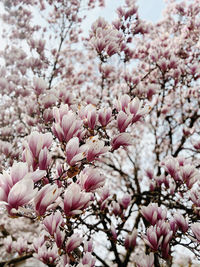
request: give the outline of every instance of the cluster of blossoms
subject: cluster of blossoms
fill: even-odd
[[[38,1],[26,0],[2,0],[4,12],[1,19],[7,26],[3,32],[3,37],[8,41],[6,47],[0,54],[5,65],[0,68],[0,206],[0,265],[5,266],[28,259],[35,259],[34,266],[39,266],[39,261],[48,266],[64,267],[69,266],[87,267],[102,266],[135,266],[139,267],[168,266],[181,266],[176,247],[184,246],[187,251],[196,257],[188,260],[190,265],[196,260],[200,260],[200,207],[199,140],[200,124],[199,101],[200,57],[199,26],[200,0],[178,3],[174,0],[169,1],[162,21],[155,24],[145,22],[140,17],[136,0],[128,0],[116,10],[117,19],[110,23],[100,16],[92,25],[89,36],[85,38],[81,28],[85,15],[98,4],[102,7],[106,4],[101,0],[80,1],[76,0],[42,0]]]
[[[71,224],[71,220],[77,220],[79,216],[89,209],[98,190],[104,186],[106,178],[105,174],[101,173],[97,166],[89,166],[99,161],[101,156],[108,152],[112,152],[116,150],[121,146],[125,147],[131,144],[131,135],[125,131],[128,125],[136,122],[142,118],[146,112],[142,110],[140,101],[137,99],[132,100],[128,95],[124,95],[117,101],[116,108],[120,113],[112,118],[112,110],[110,109],[106,112],[99,111],[95,108],[88,105],[77,114],[66,104],[52,110],[55,121],[52,126],[52,132],[61,145],[59,153],[61,157],[65,159],[66,163],[62,168],[59,164],[56,173],[52,176],[51,172],[54,157],[57,152],[53,145],[53,137],[51,133],[41,133],[35,131],[25,138],[23,145],[23,151],[22,158],[24,162],[15,163],[10,170],[10,174],[4,171],[1,177],[0,186],[0,199],[2,204],[4,204],[9,214],[13,216],[22,216],[24,212],[34,220],[39,217],[49,235],[45,232],[39,239],[35,239],[33,244],[34,252],[33,256],[47,264],[60,263],[61,260],[66,264],[73,262],[77,262],[78,258],[75,251],[81,244],[85,244],[83,238],[77,233],[70,234],[70,228],[67,230],[66,224]],[[131,200],[130,195],[125,196],[118,202],[113,203],[113,214],[118,215],[128,208]],[[115,137],[111,139],[106,131],[107,126],[111,121],[116,120],[119,133]],[[90,266],[94,266],[95,259],[92,255],[92,250],[88,251],[84,249],[82,253],[82,262],[86,262]],[[127,236],[125,240],[125,245],[127,249],[131,249],[132,245],[136,246],[136,231]],[[21,241],[21,250],[17,249],[19,255],[33,250]],[[11,239],[6,239],[6,243],[8,247],[7,251],[14,251],[15,246],[11,244]],[[128,124],[121,117],[120,112],[131,114],[126,116],[130,117]],[[111,228],[112,235],[117,237],[115,228]],[[102,141],[101,131],[106,134]],[[37,85],[40,91],[41,83]],[[126,124],[123,130],[121,124]],[[57,209],[56,213],[51,213]],[[55,244],[51,244],[54,240]]]
[[[145,219],[151,226],[147,228],[147,231],[143,238],[144,238],[144,242],[154,251],[159,251],[162,255],[163,258],[166,259],[170,257],[170,242],[173,242],[173,239],[175,239],[178,230],[183,234],[187,233],[188,227],[188,222],[184,217],[184,216],[179,213],[175,213],[173,217],[168,220],[167,217],[167,210],[164,208],[160,207],[159,208],[157,203],[152,203],[154,204],[150,204],[146,207],[142,207],[141,209],[141,213],[142,215]]]

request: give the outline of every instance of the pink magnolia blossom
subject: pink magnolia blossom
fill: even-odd
[[[2,141],[0,141],[0,151],[6,156],[7,156],[11,155],[12,151],[12,145],[10,143]]]
[[[12,186],[19,181],[25,177],[28,173],[28,167],[26,163],[18,162],[20,163],[14,163],[12,167],[11,166],[10,175],[8,175],[4,170],[3,173],[4,179],[2,176],[2,180],[7,180],[9,185]]]
[[[10,253],[12,252],[13,246],[13,241],[11,236],[10,235],[8,236],[7,237],[3,239],[3,245],[4,245],[7,252]]]
[[[42,106],[46,109],[47,109],[55,105],[57,98],[55,94],[51,92],[49,92],[44,95],[42,95],[39,97],[39,101]]]
[[[92,109],[93,110],[89,110],[87,114],[87,124],[89,128],[89,129],[94,130],[95,126],[96,126],[97,118],[96,110]]]
[[[100,199],[99,203],[100,203],[101,210],[103,210],[107,207],[108,201],[110,194],[109,189],[105,187],[104,187],[98,191],[99,195],[100,195]]]
[[[109,123],[111,120],[112,116],[112,112],[111,108],[106,108],[99,110],[98,119],[98,120],[100,123],[102,127],[106,127]]]
[[[70,253],[82,243],[83,239],[83,238],[80,237],[78,233],[77,235],[76,233],[74,234],[68,238],[67,243],[66,241],[65,249],[66,253],[70,254]]]
[[[51,236],[53,236],[56,231],[56,229],[64,223],[64,221],[60,211],[59,210],[57,211],[53,214],[50,215],[44,218],[43,223],[45,227]]]
[[[51,247],[47,248],[47,246],[45,242],[40,248],[39,246],[37,253],[34,254],[35,257],[41,261],[46,264],[55,264],[56,260],[58,257],[58,249],[55,243],[51,249]]]
[[[69,106],[70,106],[75,103],[75,100],[73,94],[66,90],[66,88],[61,88],[59,91],[59,97],[62,101],[62,103],[67,104]]]
[[[183,181],[184,182],[185,182],[189,189],[199,180],[200,180],[200,176],[199,172],[195,167],[188,164],[184,166],[180,169],[180,176]]]
[[[38,165],[41,170],[46,170],[51,162],[51,158],[48,150],[52,143],[53,139],[52,135],[50,133],[42,134],[38,132],[32,132],[27,138],[27,142],[24,143],[25,149],[23,153],[23,160],[27,162],[29,166],[32,166],[34,170],[38,167]]]
[[[154,176],[153,170],[149,168],[145,171],[145,172],[147,176],[150,180],[152,180]]]
[[[176,223],[180,230],[183,230],[181,231],[186,232],[188,229],[188,220],[184,218],[185,217],[181,214],[180,213],[176,213],[174,216],[174,219]]]
[[[29,148],[33,156],[33,157],[38,158],[39,156],[40,151],[46,147],[47,148],[49,148],[51,146],[53,139],[52,135],[50,133],[42,134],[38,132],[32,132],[31,135],[29,135],[27,139],[27,143],[24,145]]]
[[[51,184],[47,184],[39,191],[34,199],[35,209],[38,215],[40,216],[44,215],[44,214],[50,205],[51,204],[57,199],[60,194],[60,190],[59,190],[57,185],[56,184],[52,185]]]
[[[121,133],[119,134],[113,138],[111,142],[112,148],[114,150],[118,149],[121,146],[125,147],[131,145],[132,143],[132,136],[131,138],[130,134],[126,133]]]
[[[127,115],[125,112],[121,111],[120,111],[117,116],[117,122],[118,128],[120,132],[120,133],[125,132],[126,128],[131,124],[132,120],[132,115]]]
[[[200,223],[195,223],[191,225],[191,228],[194,235],[198,242],[200,242]]]
[[[112,203],[112,213],[116,216],[121,214],[122,212],[121,208],[119,204],[120,203],[118,203],[114,201]]]
[[[36,95],[39,95],[43,93],[47,88],[47,84],[42,78],[34,77],[33,80],[33,88]]]
[[[138,12],[137,0],[124,0],[124,4],[117,9],[117,18],[113,23],[109,23],[102,18],[97,19],[93,24],[88,37],[81,34],[81,26],[88,11],[98,5],[102,7],[104,0],[38,0],[2,0],[2,25],[6,23],[9,27],[2,30],[3,36],[8,38],[6,47],[0,53],[4,66],[0,68],[0,88],[1,92],[0,115],[0,201],[6,208],[8,213],[1,209],[0,223],[1,237],[10,236],[1,240],[0,254],[7,263],[34,255],[48,266],[67,267],[71,266],[86,267],[95,267],[95,255],[99,264],[107,266],[127,266],[150,267],[164,265],[178,265],[174,251],[180,244],[185,245],[196,257],[200,255],[198,247],[200,242],[199,223],[194,223],[200,217],[199,161],[200,143],[197,138],[200,132],[199,92],[200,70],[199,53],[200,41],[200,0],[191,1],[183,0],[180,4],[175,0],[166,0],[167,4],[164,19],[155,24],[144,21]],[[193,264],[193,257],[184,263],[184,256],[182,265]],[[93,234],[95,249],[89,240]],[[149,113],[144,123],[139,123]],[[22,159],[24,163],[12,163]],[[184,156],[188,160],[183,160],[180,155]],[[152,108],[150,113],[148,102]],[[100,167],[104,174],[100,175]],[[2,169],[10,169],[9,173]],[[132,149],[126,147],[132,144]]]
[[[79,111],[79,115],[80,117],[83,121],[86,126],[87,127],[91,130],[95,130],[94,129],[97,123],[97,115],[96,108],[91,104],[87,105],[86,107],[82,107]]]
[[[177,229],[178,231],[178,226],[175,219],[173,218],[169,221],[170,227],[170,229],[174,232],[172,233],[176,233]]]
[[[151,203],[153,204],[149,204],[146,208],[144,205],[141,209],[141,213],[145,218],[145,219],[153,225],[155,225],[157,222],[157,220],[162,220],[166,218],[167,214],[167,213],[166,209],[164,209],[160,207],[159,208],[157,203]]]
[[[198,207],[200,207],[200,191],[196,189],[195,189],[191,191],[190,194],[190,198],[194,204]]]
[[[126,113],[126,111],[131,100],[130,96],[126,94],[122,95],[116,102],[115,100],[115,106],[117,110],[118,111],[122,111]]]
[[[154,265],[154,255],[155,254],[151,253],[148,255],[147,255],[143,253],[136,259],[136,263],[137,267],[153,267]]]
[[[26,241],[24,238],[20,237],[17,239],[18,240],[14,242],[13,246],[18,253],[20,255],[21,255],[27,251],[28,249],[27,239]]]
[[[126,194],[122,197],[123,198],[119,200],[119,204],[125,209],[127,209],[131,201],[131,195],[130,194]]]
[[[82,189],[86,191],[87,192],[94,192],[99,188],[103,186],[104,186],[105,182],[105,176],[99,173],[96,169],[90,168],[86,168],[80,173],[79,178],[80,184]]]
[[[126,249],[131,249],[133,250],[136,245],[137,231],[135,228],[130,235],[129,233],[125,238],[124,244]]]
[[[38,163],[40,171],[41,170],[47,170],[49,165],[50,165],[51,161],[51,157],[47,148],[45,147],[46,148],[42,149],[39,155]]]
[[[67,115],[69,111],[69,106],[67,104],[63,105],[63,104],[59,107],[61,108],[54,107],[53,110],[53,115],[56,123],[60,123],[65,115]]]
[[[36,253],[37,251],[38,253],[38,249],[43,246],[43,245],[45,242],[45,234],[42,232],[39,237],[35,237],[33,240],[33,247]]]
[[[34,186],[33,181],[29,178],[23,178],[23,179],[16,183],[11,189],[8,195],[8,207],[18,209],[19,206],[22,206],[27,203],[31,201],[35,195],[37,191],[38,190],[34,190]]]
[[[107,23],[105,19],[103,17],[99,17],[92,25],[91,27],[94,32],[99,28],[105,29],[107,27]]]
[[[161,248],[163,258],[167,259],[169,256],[170,246],[169,242],[170,242],[173,236],[173,231],[171,231],[167,233],[163,240]]]
[[[120,51],[120,46],[123,40],[123,35],[118,31],[111,25],[108,24],[104,19],[100,18],[95,22],[94,22],[92,26],[91,39],[90,41],[93,47],[101,57],[100,58],[106,57],[110,57]],[[103,24],[98,22],[101,21],[99,20],[104,21]]]
[[[84,251],[87,252],[93,252],[94,248],[94,245],[92,240],[91,239],[88,241],[84,242]]]
[[[156,230],[156,226],[150,226],[147,230],[147,235],[143,237],[143,238],[145,242],[152,250],[157,251],[163,240],[163,236],[158,237]]]
[[[67,142],[73,137],[78,137],[80,140],[84,134],[84,131],[82,127],[83,124],[81,120],[77,118],[77,116],[71,111],[73,110],[69,110],[67,105],[64,105],[66,106],[62,106],[60,109],[54,108],[53,110],[53,114],[55,119],[55,123],[53,124],[53,128],[52,130],[54,134],[59,140],[61,142]]]
[[[127,108],[126,109],[127,114],[131,114],[132,116],[132,123],[134,123],[138,121],[146,114],[150,111],[150,108],[147,106],[143,108],[142,107],[141,109],[142,103],[137,97],[135,98],[129,103]]]
[[[165,170],[173,177],[175,181],[178,181],[180,179],[179,176],[179,165],[177,161],[177,159],[173,158],[168,158],[170,159],[166,159],[164,163]]]
[[[170,225],[166,220],[162,219],[160,220],[158,220],[156,226],[156,231],[158,236],[160,237],[161,235],[165,236],[168,235],[169,232],[171,232],[171,227]]]
[[[0,185],[0,200],[1,200],[3,204],[5,204],[9,213],[12,212],[12,209],[16,209],[16,211],[19,207],[24,205],[30,202],[34,197],[37,191],[37,190],[34,189],[34,184],[32,179],[31,178],[29,173],[27,173],[27,169],[25,167],[25,170],[19,169],[19,167],[26,166],[28,165],[22,163],[22,164],[18,163],[20,164],[15,164],[11,169],[11,175],[8,175],[5,171],[0,177],[1,178]]]
[[[75,138],[70,139],[66,146],[66,160],[69,165],[72,166],[76,165],[76,164],[84,158],[86,157],[87,146],[85,145],[79,146],[79,139],[77,137],[73,137]]]
[[[169,257],[170,247],[170,242],[172,238],[174,233],[169,223],[163,220],[159,220],[156,225],[152,226],[147,229],[147,236],[144,236],[144,240],[147,245],[149,246],[155,251],[159,249],[161,250],[162,256],[165,259]]]
[[[117,239],[117,232],[115,227],[113,223],[111,223],[110,229],[112,237],[112,238],[115,242]]]
[[[91,195],[88,193],[82,192],[80,187],[78,184],[72,183],[67,189],[65,192],[64,197],[64,211],[66,215],[67,216],[71,216],[82,213],[82,210],[86,208],[88,205],[91,199]]]
[[[89,138],[86,143],[87,147],[88,147],[87,152],[87,160],[90,162],[96,160],[98,156],[99,156],[109,151],[109,147],[105,147],[104,145],[105,145],[103,141],[99,140],[97,136],[92,136],[94,137]]]
[[[194,140],[192,143],[194,148],[197,150],[200,150],[200,140]]]
[[[56,228],[56,231],[54,233],[54,237],[56,244],[58,248],[61,248],[64,242],[65,238],[65,231],[62,231],[58,228]]]
[[[92,256],[92,253],[88,252],[86,252],[83,257],[81,261],[82,262],[78,264],[77,267],[95,267],[95,263],[96,261],[95,257]]]
[[[110,57],[115,54],[119,51],[119,45],[115,43],[115,42],[114,38],[113,41],[111,38],[110,42],[111,41],[106,47],[106,51],[109,57],[110,55]]]
[[[93,39],[92,38],[91,42],[93,46],[99,55],[100,54],[101,54],[106,47],[106,40],[104,39],[95,39],[97,40]]]

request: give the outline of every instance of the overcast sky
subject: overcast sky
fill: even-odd
[[[84,34],[87,34],[91,27],[91,24],[100,16],[104,17],[107,21],[111,22],[117,18],[116,11],[117,7],[124,4],[124,0],[105,0],[106,4],[106,8],[97,8],[87,13],[87,17],[83,24],[84,32]],[[137,3],[139,6],[139,13],[141,18],[152,22],[156,22],[160,20],[162,17],[162,12],[165,6],[164,1],[165,0],[138,0]],[[4,42],[1,37],[2,26],[1,28],[0,26],[0,50],[4,48],[5,46]],[[2,7],[2,3],[0,1],[0,13],[2,13],[3,9]]]
[[[165,6],[165,4],[163,0],[138,0],[139,8],[139,13],[143,19],[149,20],[150,21],[155,22],[159,21],[162,17],[162,12]]]
[[[84,22],[84,30],[87,32],[88,27],[100,16],[104,17],[107,21],[111,22],[117,18],[116,11],[117,7],[124,4],[124,0],[105,0],[106,6],[106,8],[98,8],[89,12],[85,21]],[[165,6],[164,0],[138,0],[137,3],[139,7],[139,14],[141,18],[152,22],[156,22],[160,20],[162,17],[162,12]]]

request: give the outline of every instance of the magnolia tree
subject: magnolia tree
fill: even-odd
[[[2,9],[3,37],[6,44],[5,49],[1,51],[0,86],[1,104],[0,113],[0,192],[1,214],[0,223],[1,261],[0,266],[7,266],[35,258],[48,266],[117,266],[121,267],[132,266],[142,267],[163,266],[190,266],[200,259],[199,245],[200,239],[200,156],[200,113],[199,109],[200,99],[199,91],[200,69],[200,0],[180,2],[168,1],[163,20],[155,24],[144,21],[139,17],[137,2],[133,0],[127,0],[117,8],[115,20],[111,23],[101,17],[91,22],[89,34],[83,34],[82,27],[84,20],[92,9],[99,5],[104,9],[104,1],[86,0],[2,0]],[[183,247],[185,255],[181,256]]]

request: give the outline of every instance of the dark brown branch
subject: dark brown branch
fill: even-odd
[[[105,267],[109,267],[109,265],[100,257],[94,252],[92,253]]]
[[[25,254],[27,255],[20,256],[16,258],[10,259],[12,260],[4,261],[0,262],[0,267],[5,267],[10,265],[11,264],[17,263],[32,257],[33,255],[32,251],[31,253]]]
[[[184,134],[182,137],[179,145],[175,152],[173,153],[173,157],[177,157],[179,153],[183,148],[183,146],[187,139],[186,138]],[[190,119],[191,119],[190,121],[189,128],[192,128],[194,124],[200,116],[196,113],[198,112],[196,110],[193,115]]]

